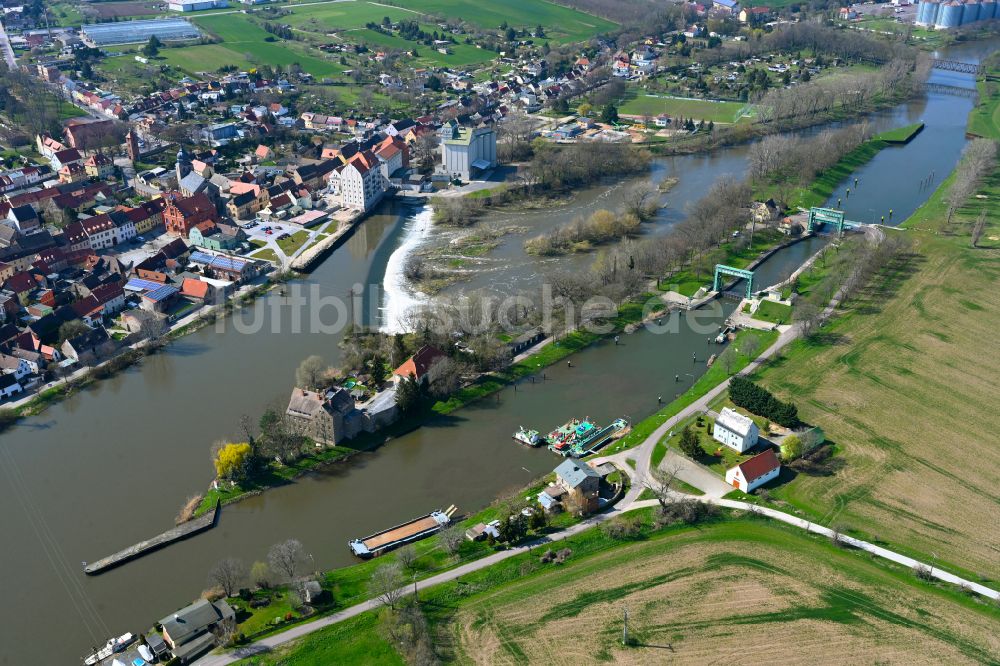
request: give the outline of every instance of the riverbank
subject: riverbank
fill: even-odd
[[[140,340],[111,357],[92,367],[80,368],[66,377],[46,384],[34,395],[18,399],[0,408],[0,432],[24,418],[41,414],[48,408],[101,380],[108,379],[140,362],[142,358],[159,351],[170,342],[197,331],[214,322],[221,316],[228,316],[237,308],[251,303],[279,284],[293,278],[294,274],[281,274],[274,277],[269,277],[259,284],[247,285],[238,291],[229,299],[220,305],[206,306],[172,324],[161,338]]]
[[[923,130],[924,123],[919,122],[879,133],[866,140],[843,156],[834,164],[821,172],[809,183],[795,188],[787,196],[786,207],[792,210],[806,210],[810,208],[824,206],[839,186],[861,167],[872,161],[882,150],[895,146],[907,144]],[[756,195],[759,200],[775,197],[780,186],[768,184],[757,189]]]

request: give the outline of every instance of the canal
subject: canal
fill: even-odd
[[[294,537],[302,541],[321,569],[350,563],[347,540],[453,503],[465,511],[477,510],[499,494],[551,470],[559,460],[550,453],[515,446],[510,435],[520,424],[545,430],[574,415],[606,422],[623,414],[636,421],[656,410],[658,395],[667,399],[689,386],[704,368],[709,330],[723,320],[730,302],[700,318],[706,329],[692,330],[686,322],[668,336],[642,332],[622,337],[622,345],[598,344],[575,356],[573,366],[545,369],[546,381],[522,384],[397,439],[377,451],[224,509],[216,529],[94,578],[84,577],[81,565],[169,527],[186,496],[203,490],[212,478],[209,450],[214,441],[238,436],[240,415],[257,416],[267,405],[285,406],[298,362],[314,353],[337,365],[339,336],[316,331],[293,333],[294,319],[279,293],[262,298],[253,310],[279,313],[275,324],[244,334],[229,322],[221,331],[211,327],[183,338],[136,367],[79,393],[0,436],[0,529],[4,535],[3,609],[0,613],[0,664],[36,663],[42,650],[44,663],[70,663],[113,634],[140,630],[196,597],[207,584],[207,572],[218,559],[235,555],[249,562],[264,558],[271,543]],[[887,126],[925,120],[927,129],[907,146],[885,151],[859,173],[862,183],[848,208],[849,216],[893,207],[900,220],[931,193],[909,187],[934,170],[940,180],[952,169],[964,143],[964,120],[973,103],[969,99],[936,93],[872,117]],[[346,295],[353,284],[381,285],[392,253],[404,240],[410,209],[390,207],[369,219],[301,285],[314,298]],[[654,181],[672,173],[681,179],[659,224],[665,231],[720,173],[742,173],[745,146],[708,155],[674,158],[657,163]],[[806,241],[778,254],[760,269],[762,286],[778,281],[809,255],[818,241]],[[948,57],[972,61],[994,49],[996,44],[978,43],[949,50]],[[512,266],[538,272],[531,259],[517,253],[520,237],[507,248]],[[367,324],[378,311],[382,297],[364,292],[361,307]],[[594,190],[584,204],[614,208]]]

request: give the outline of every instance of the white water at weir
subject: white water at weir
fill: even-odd
[[[398,248],[390,255],[386,267],[383,282],[383,304],[381,308],[381,320],[380,331],[388,333],[402,333],[408,331],[407,320],[409,313],[430,300],[427,295],[411,289],[404,274],[405,265],[410,256],[431,234],[433,212],[431,205],[425,205],[405,223],[403,238]]]

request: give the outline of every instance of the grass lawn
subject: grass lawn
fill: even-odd
[[[977,104],[970,113],[968,118],[967,131],[975,136],[1000,140],[1000,82],[995,80],[989,81],[981,77],[977,82],[979,97]],[[984,62],[991,76],[996,77],[1000,71],[1000,57],[995,54]]]
[[[738,121],[736,114],[747,105],[739,102],[722,101],[718,102],[700,99],[689,99],[647,95],[641,90],[632,87],[622,99],[618,108],[620,114],[641,116],[646,115],[653,117],[665,113],[673,117],[689,117],[696,120],[713,121],[717,123],[733,123]]]
[[[447,662],[505,664],[538,663],[577,663],[582,659],[615,663],[657,663],[668,645],[673,659],[695,663],[738,657],[763,628],[766,632],[769,657],[775,660],[831,663],[919,661],[926,653],[948,663],[990,661],[996,649],[995,627],[1000,610],[949,588],[919,581],[911,571],[832,544],[826,539],[766,520],[721,518],[695,527],[652,528],[652,511],[635,512],[643,525],[637,539],[616,541],[596,527],[557,544],[572,551],[564,565],[540,563],[539,552],[526,553],[421,592],[421,607],[430,623],[433,640]],[[385,639],[377,612],[370,612],[317,632],[271,654],[245,660],[242,664],[401,663]],[[628,607],[631,645],[621,646],[621,609]]]
[[[278,262],[278,257],[274,250],[270,248],[266,248],[255,252],[250,255],[253,258],[276,263]]]
[[[885,131],[878,134],[875,138],[889,143],[898,144],[903,144],[907,143],[921,131],[924,129],[924,122],[919,122],[913,124]]]
[[[293,663],[297,666],[326,666],[330,664],[370,664],[374,666],[404,666],[405,662],[379,630],[378,615],[373,612],[368,612],[314,633],[292,644],[261,656],[252,657],[239,662],[247,666],[275,666]]]
[[[298,7],[293,5],[288,7],[292,11],[291,15],[282,18],[281,21],[295,27],[311,31],[324,33],[364,27],[369,22],[381,23],[384,17],[388,16],[392,21],[409,20],[419,17],[419,14],[403,8],[361,1],[310,5]]]
[[[760,304],[757,310],[752,316],[755,319],[772,323],[781,324],[791,323],[792,311],[792,307],[788,305],[767,300],[763,300]]]
[[[289,238],[282,240],[277,240],[276,243],[287,256],[291,256],[310,238],[310,232],[304,230],[300,230],[293,233]]]
[[[829,440],[837,445],[844,469],[829,477],[798,476],[775,493],[825,525],[838,522],[902,551],[920,554],[937,553],[948,568],[996,581],[1000,576],[996,538],[983,532],[983,525],[1000,524],[1000,493],[995,482],[1000,457],[991,416],[1000,410],[1000,391],[996,391],[996,377],[1000,375],[1000,356],[982,352],[1000,325],[1000,294],[995,287],[1000,276],[1000,170],[980,190],[985,199],[972,199],[947,226],[944,199],[951,177],[904,223],[914,244],[907,262],[890,268],[826,327],[817,341],[799,341],[787,347],[781,359],[765,368],[758,378],[782,399],[795,401],[804,420],[823,428]],[[968,230],[981,208],[988,210],[988,225],[980,248],[971,249]]]

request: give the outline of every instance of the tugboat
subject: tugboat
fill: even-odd
[[[518,431],[513,435],[513,439],[527,446],[536,447],[545,443],[544,439],[537,430],[527,430],[522,426],[520,426]]]

